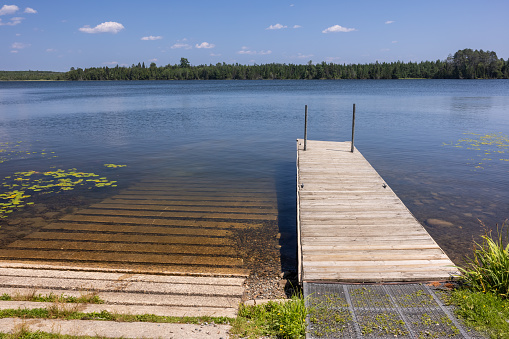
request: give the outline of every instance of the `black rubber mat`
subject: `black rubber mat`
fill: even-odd
[[[446,306],[441,298],[440,292],[425,284],[401,284],[373,285],[318,283],[304,283],[304,293],[306,304],[310,309],[307,319],[307,338],[460,338],[484,338],[478,334],[471,331],[464,326],[454,317],[452,306]]]

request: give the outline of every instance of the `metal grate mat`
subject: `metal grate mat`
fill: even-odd
[[[485,338],[463,326],[453,315],[453,307],[445,305],[435,289],[425,284],[397,284],[385,285],[313,283],[304,283],[304,293],[306,304],[310,310],[307,319],[307,338],[417,338]]]

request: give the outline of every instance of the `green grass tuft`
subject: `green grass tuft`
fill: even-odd
[[[486,333],[492,338],[509,338],[509,300],[500,297],[492,293],[475,292],[467,289],[455,289],[450,296],[450,300],[456,307],[456,313],[460,318],[464,320],[466,324],[477,331]]]
[[[507,244],[509,237],[503,235],[504,224],[499,230],[497,227],[497,233],[494,237],[491,230],[486,232],[482,237],[482,243],[474,242],[473,257],[467,257],[467,264],[465,268],[458,267],[463,274],[462,278],[472,291],[487,293],[492,293],[506,299],[509,297],[509,244]],[[486,228],[482,221],[481,225]]]
[[[143,322],[166,323],[176,323],[199,324],[205,323],[226,324],[230,324],[234,319],[226,317],[211,317],[207,316],[197,317],[185,317],[159,316],[151,314],[131,315],[133,314],[119,314],[106,311],[85,313],[78,311],[79,304],[63,304],[57,303],[49,307],[32,309],[8,309],[0,310],[0,318],[14,318],[14,317],[26,319],[34,318],[53,319],[76,320],[95,320],[125,322]]]
[[[274,301],[269,301],[268,303],[252,306],[241,305],[236,319],[232,324],[231,334],[243,338],[258,338],[262,336],[267,336],[279,338],[304,338],[306,329],[306,320],[307,311],[303,297],[301,296],[293,296],[290,300],[278,302]]]

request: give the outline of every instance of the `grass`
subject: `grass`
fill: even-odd
[[[39,331],[34,331],[36,332],[31,331],[25,323],[22,323],[14,329],[13,333],[0,333],[0,339],[101,339],[107,337],[97,336],[92,337],[90,336],[75,336],[58,334],[50,333]]]
[[[305,338],[307,310],[302,295],[294,295],[290,300],[278,302],[273,301],[263,304],[251,306],[244,305],[240,305],[237,317],[233,323],[230,333],[233,336],[245,338],[257,338],[265,336],[280,338]]]
[[[509,338],[509,300],[501,298],[501,297],[489,292],[485,293],[472,291],[467,289],[456,289],[450,293],[450,302],[456,306],[455,314],[464,321],[466,325],[481,333],[485,333],[491,338]]]
[[[60,303],[56,302],[54,305],[45,308],[29,309],[12,309],[0,310],[0,318],[42,319],[82,320],[112,321],[121,322],[141,322],[164,323],[196,324],[198,325],[206,323],[213,324],[230,324],[235,319],[224,317],[176,317],[158,316],[151,314],[134,315],[130,314],[118,314],[105,311],[88,313],[78,312],[79,304]],[[27,324],[23,324],[10,334],[0,332],[0,339],[70,339],[72,338],[81,339],[104,338],[100,336],[76,336],[56,334],[39,331],[34,332],[29,330]]]
[[[506,299],[509,297],[509,246],[508,242],[509,238],[508,233],[504,238],[503,231],[505,224],[499,229],[497,227],[497,234],[492,236],[492,231],[486,231],[482,238],[482,243],[474,242],[473,257],[467,257],[467,264],[465,268],[458,267],[463,274],[462,278],[472,291],[492,293]],[[481,225],[486,229],[485,225],[481,221]]]
[[[92,312],[86,313],[78,311],[79,304],[72,305],[68,304],[55,303],[49,307],[30,309],[10,309],[0,310],[0,318],[18,318],[27,319],[38,318],[51,319],[74,320],[94,320],[124,322],[140,322],[196,324],[210,323],[221,324],[230,324],[234,319],[226,317],[210,317],[206,316],[198,317],[182,317],[160,316],[149,314],[134,315],[132,314],[119,314],[106,311],[98,312]]]
[[[456,306],[456,313],[468,325],[478,331],[486,333],[492,338],[509,338],[509,245],[504,246],[509,240],[508,233],[504,238],[503,229],[507,226],[504,222],[501,228],[497,228],[497,232],[494,236],[491,231],[485,231],[480,243],[475,242],[473,248],[473,256],[467,259],[467,264],[465,268],[460,268],[463,274],[461,281],[463,286],[452,291],[448,301]],[[481,222],[482,227],[486,229],[485,225]]]
[[[58,295],[51,293],[47,295],[37,294],[36,290],[33,290],[25,294],[16,293],[12,296],[6,293],[5,293],[0,296],[0,301],[20,301],[43,302],[75,303],[102,304],[105,302],[94,292],[88,293],[83,294],[78,297],[70,296],[62,294]]]

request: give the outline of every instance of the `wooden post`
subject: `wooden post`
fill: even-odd
[[[304,135],[304,151],[306,151],[307,145],[307,129],[308,111],[308,107],[309,106],[305,105],[305,118]]]
[[[355,110],[356,108],[354,103],[353,106],[353,111],[352,128],[352,132],[351,147],[351,151],[353,154],[354,150],[354,141],[355,123]]]

